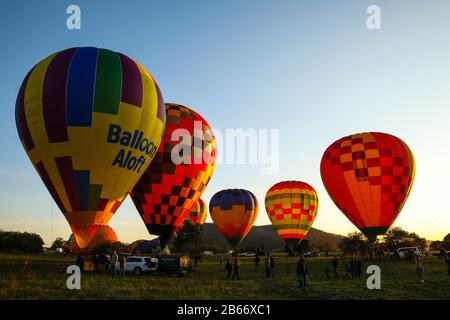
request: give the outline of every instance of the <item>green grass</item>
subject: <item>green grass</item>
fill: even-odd
[[[450,278],[447,272],[447,265],[434,256],[424,260],[425,283],[417,282],[414,263],[404,261],[364,262],[364,271],[368,264],[378,264],[381,268],[381,290],[367,290],[366,285],[367,274],[363,274],[362,280],[352,280],[345,277],[342,270],[339,279],[325,279],[325,265],[331,263],[328,258],[308,258],[310,271],[309,282],[310,289],[308,293],[298,288],[295,272],[297,258],[276,257],[276,278],[266,278],[263,269],[258,273],[254,271],[253,258],[242,258],[241,281],[226,280],[224,265],[219,263],[218,257],[204,258],[191,276],[179,278],[175,276],[169,278],[162,275],[147,275],[139,276],[127,275],[122,279],[112,279],[109,275],[102,273],[82,273],[81,290],[68,290],[66,286],[67,275],[66,270],[67,266],[75,263],[75,257],[71,256],[64,257],[47,254],[29,256],[29,269],[27,273],[22,272],[26,255],[16,255],[0,254],[0,299],[210,299],[387,299],[450,299]],[[341,262],[341,269],[345,267]]]

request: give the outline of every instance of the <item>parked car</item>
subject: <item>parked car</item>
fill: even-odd
[[[414,257],[415,256],[419,256],[420,254],[420,252],[418,248],[416,247],[400,247],[402,248],[398,248],[397,251],[399,258],[404,259],[409,257],[410,256]]]
[[[163,273],[169,276],[176,274],[180,277],[188,273],[192,272],[192,267],[191,260],[188,256],[170,255],[165,256],[158,256],[158,272]]]
[[[139,275],[143,273],[152,271],[156,271],[158,267],[158,262],[159,262],[157,258],[146,257],[140,256],[127,256],[126,261],[125,272],[131,272],[136,275]]]
[[[203,252],[203,255],[208,256],[213,256],[213,251],[207,250]]]
[[[304,254],[305,257],[319,257],[320,255],[320,253],[318,252],[313,252],[311,251]]]
[[[245,257],[252,257],[256,256],[256,254],[252,252],[242,252],[244,253],[240,253],[239,255]]]

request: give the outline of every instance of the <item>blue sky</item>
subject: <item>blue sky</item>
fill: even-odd
[[[122,52],[143,64],[152,74],[160,85],[165,101],[183,104],[193,108],[205,117],[213,127],[223,131],[231,128],[280,129],[280,168],[276,175],[262,176],[258,165],[218,165],[203,198],[208,202],[213,193],[225,188],[245,188],[254,191],[261,205],[256,225],[269,224],[264,208],[264,194],[275,183],[289,178],[310,183],[319,193],[320,207],[314,226],[326,231],[344,234],[357,230],[334,205],[324,189],[319,172],[320,159],[326,147],[341,136],[364,131],[385,131],[401,137],[412,148],[417,164],[416,178],[410,197],[395,224],[431,239],[442,239],[450,230],[450,216],[446,203],[450,156],[450,43],[448,39],[450,28],[450,3],[446,1],[316,1],[63,1],[16,1],[3,4],[0,14],[0,37],[2,44],[0,55],[0,104],[4,110],[0,121],[0,228],[7,230],[26,230],[40,233],[47,243],[51,238],[51,197],[32,166],[19,142],[14,119],[15,98],[24,76],[34,64],[55,51],[70,47],[92,45]],[[110,222],[120,239],[125,242],[149,236],[131,201],[127,199]],[[373,3],[381,7],[382,30],[371,31],[366,28],[366,8]],[[81,7],[82,30],[67,30],[66,25],[66,7],[74,3]],[[68,237],[71,231],[55,204],[53,218],[53,236]]]

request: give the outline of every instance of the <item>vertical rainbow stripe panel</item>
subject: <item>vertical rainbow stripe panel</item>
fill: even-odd
[[[312,225],[317,214],[318,206],[318,199],[316,191],[307,183],[299,181],[284,181],[276,184],[270,188],[265,197],[265,205],[268,216],[271,221],[273,226],[281,238],[289,245],[293,246],[303,239]]]
[[[79,245],[82,249],[95,232],[95,225],[106,225],[126,196],[150,164],[160,144],[165,124],[165,110],[161,93],[154,79],[141,65],[124,55],[105,49],[83,47],[64,50],[51,55],[35,65],[25,78],[20,88],[16,103],[16,123],[20,139],[29,157],[55,201],[71,226]]]

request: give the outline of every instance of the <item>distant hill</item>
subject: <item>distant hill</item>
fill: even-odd
[[[276,249],[284,249],[284,242],[278,235],[271,225],[264,225],[262,226],[254,226],[244,240],[242,245],[255,246],[263,245],[267,249],[271,250]],[[327,243],[331,243],[337,246],[343,236],[325,232],[315,228],[311,228],[308,233],[306,238],[312,243],[319,246]],[[206,243],[216,243],[225,245],[228,244],[227,242],[212,223],[205,223],[203,226],[203,238]]]

